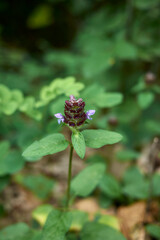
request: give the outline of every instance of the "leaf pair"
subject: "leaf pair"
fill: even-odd
[[[81,132],[75,131],[72,135],[72,143],[75,150],[79,156],[83,159],[85,155],[85,150],[86,146],[92,148],[99,148],[105,145],[109,144],[113,144],[119,142],[122,138],[123,137],[119,134],[114,132],[103,130],[85,130]],[[36,141],[27,148],[23,153],[23,157],[24,157],[29,161],[36,161],[40,159],[42,157],[49,154],[53,154],[62,151],[66,149],[69,143],[68,142],[62,134],[58,133],[59,134],[53,134],[48,136],[44,138],[39,141]]]

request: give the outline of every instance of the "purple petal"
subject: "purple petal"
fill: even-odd
[[[87,119],[92,120],[92,118],[90,116],[95,114],[95,110],[90,110],[86,112]]]
[[[70,95],[70,101],[75,101],[76,100],[74,96],[72,95]]]
[[[91,115],[94,115],[95,114],[95,110],[91,110],[87,111],[87,112],[89,116]]]
[[[83,100],[84,99],[80,98],[76,101],[78,102],[82,102]]]
[[[63,115],[60,113],[58,113],[53,115],[57,118],[63,118]]]
[[[60,113],[55,114],[54,115],[58,120],[58,124],[61,124],[59,123],[64,122],[64,116]]]
[[[60,118],[62,119],[58,119],[58,124],[61,124],[59,123],[64,122],[64,119]]]

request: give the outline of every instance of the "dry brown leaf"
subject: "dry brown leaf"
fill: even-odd
[[[124,235],[129,239],[130,239],[131,233],[135,227],[136,226],[139,224],[142,224],[144,221],[146,209],[146,203],[141,201],[133,204],[129,206],[121,207],[117,210],[119,211],[117,212],[120,223],[121,228]]]
[[[146,240],[149,238],[146,238],[146,233],[144,227],[145,226],[140,225],[142,226],[140,226],[135,229],[134,230],[131,234],[131,239],[134,240]]]
[[[153,201],[150,205],[150,210],[148,213],[146,210],[147,206],[146,202],[142,201],[140,201],[128,206],[124,206],[119,208],[117,213],[120,223],[121,228],[123,233],[127,238],[128,239],[136,240],[141,240],[145,239],[145,234],[144,223],[152,223],[157,216],[158,210],[158,206],[157,202]],[[139,237],[136,236],[138,235]]]
[[[113,209],[107,209],[107,210],[100,208],[95,198],[90,197],[88,198],[79,200],[75,203],[74,208],[81,211],[87,212],[89,215],[89,219],[92,220],[94,219],[95,214],[99,213],[104,215],[106,214],[111,215],[115,215]]]

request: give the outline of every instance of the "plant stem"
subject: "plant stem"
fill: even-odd
[[[70,152],[69,161],[68,176],[68,180],[67,193],[67,197],[66,208],[68,209],[69,208],[70,196],[70,186],[71,180],[72,166],[72,161],[73,151],[73,147],[71,144]]]

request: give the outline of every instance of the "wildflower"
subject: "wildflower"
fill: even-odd
[[[91,120],[93,119],[89,116],[91,116],[95,114],[95,110],[90,110],[86,112],[87,119]]]
[[[58,113],[54,115],[58,120],[59,125],[61,122],[64,122],[64,116],[60,113]]]
[[[90,120],[93,118],[89,117],[95,114],[95,110],[90,110],[85,113],[84,109],[85,105],[85,103],[82,98],[76,99],[72,94],[70,97],[70,100],[67,100],[65,101],[64,116],[60,113],[55,114],[54,116],[58,119],[58,123],[64,122],[65,123],[72,127],[76,127],[80,126],[85,123],[85,122],[88,118]]]

